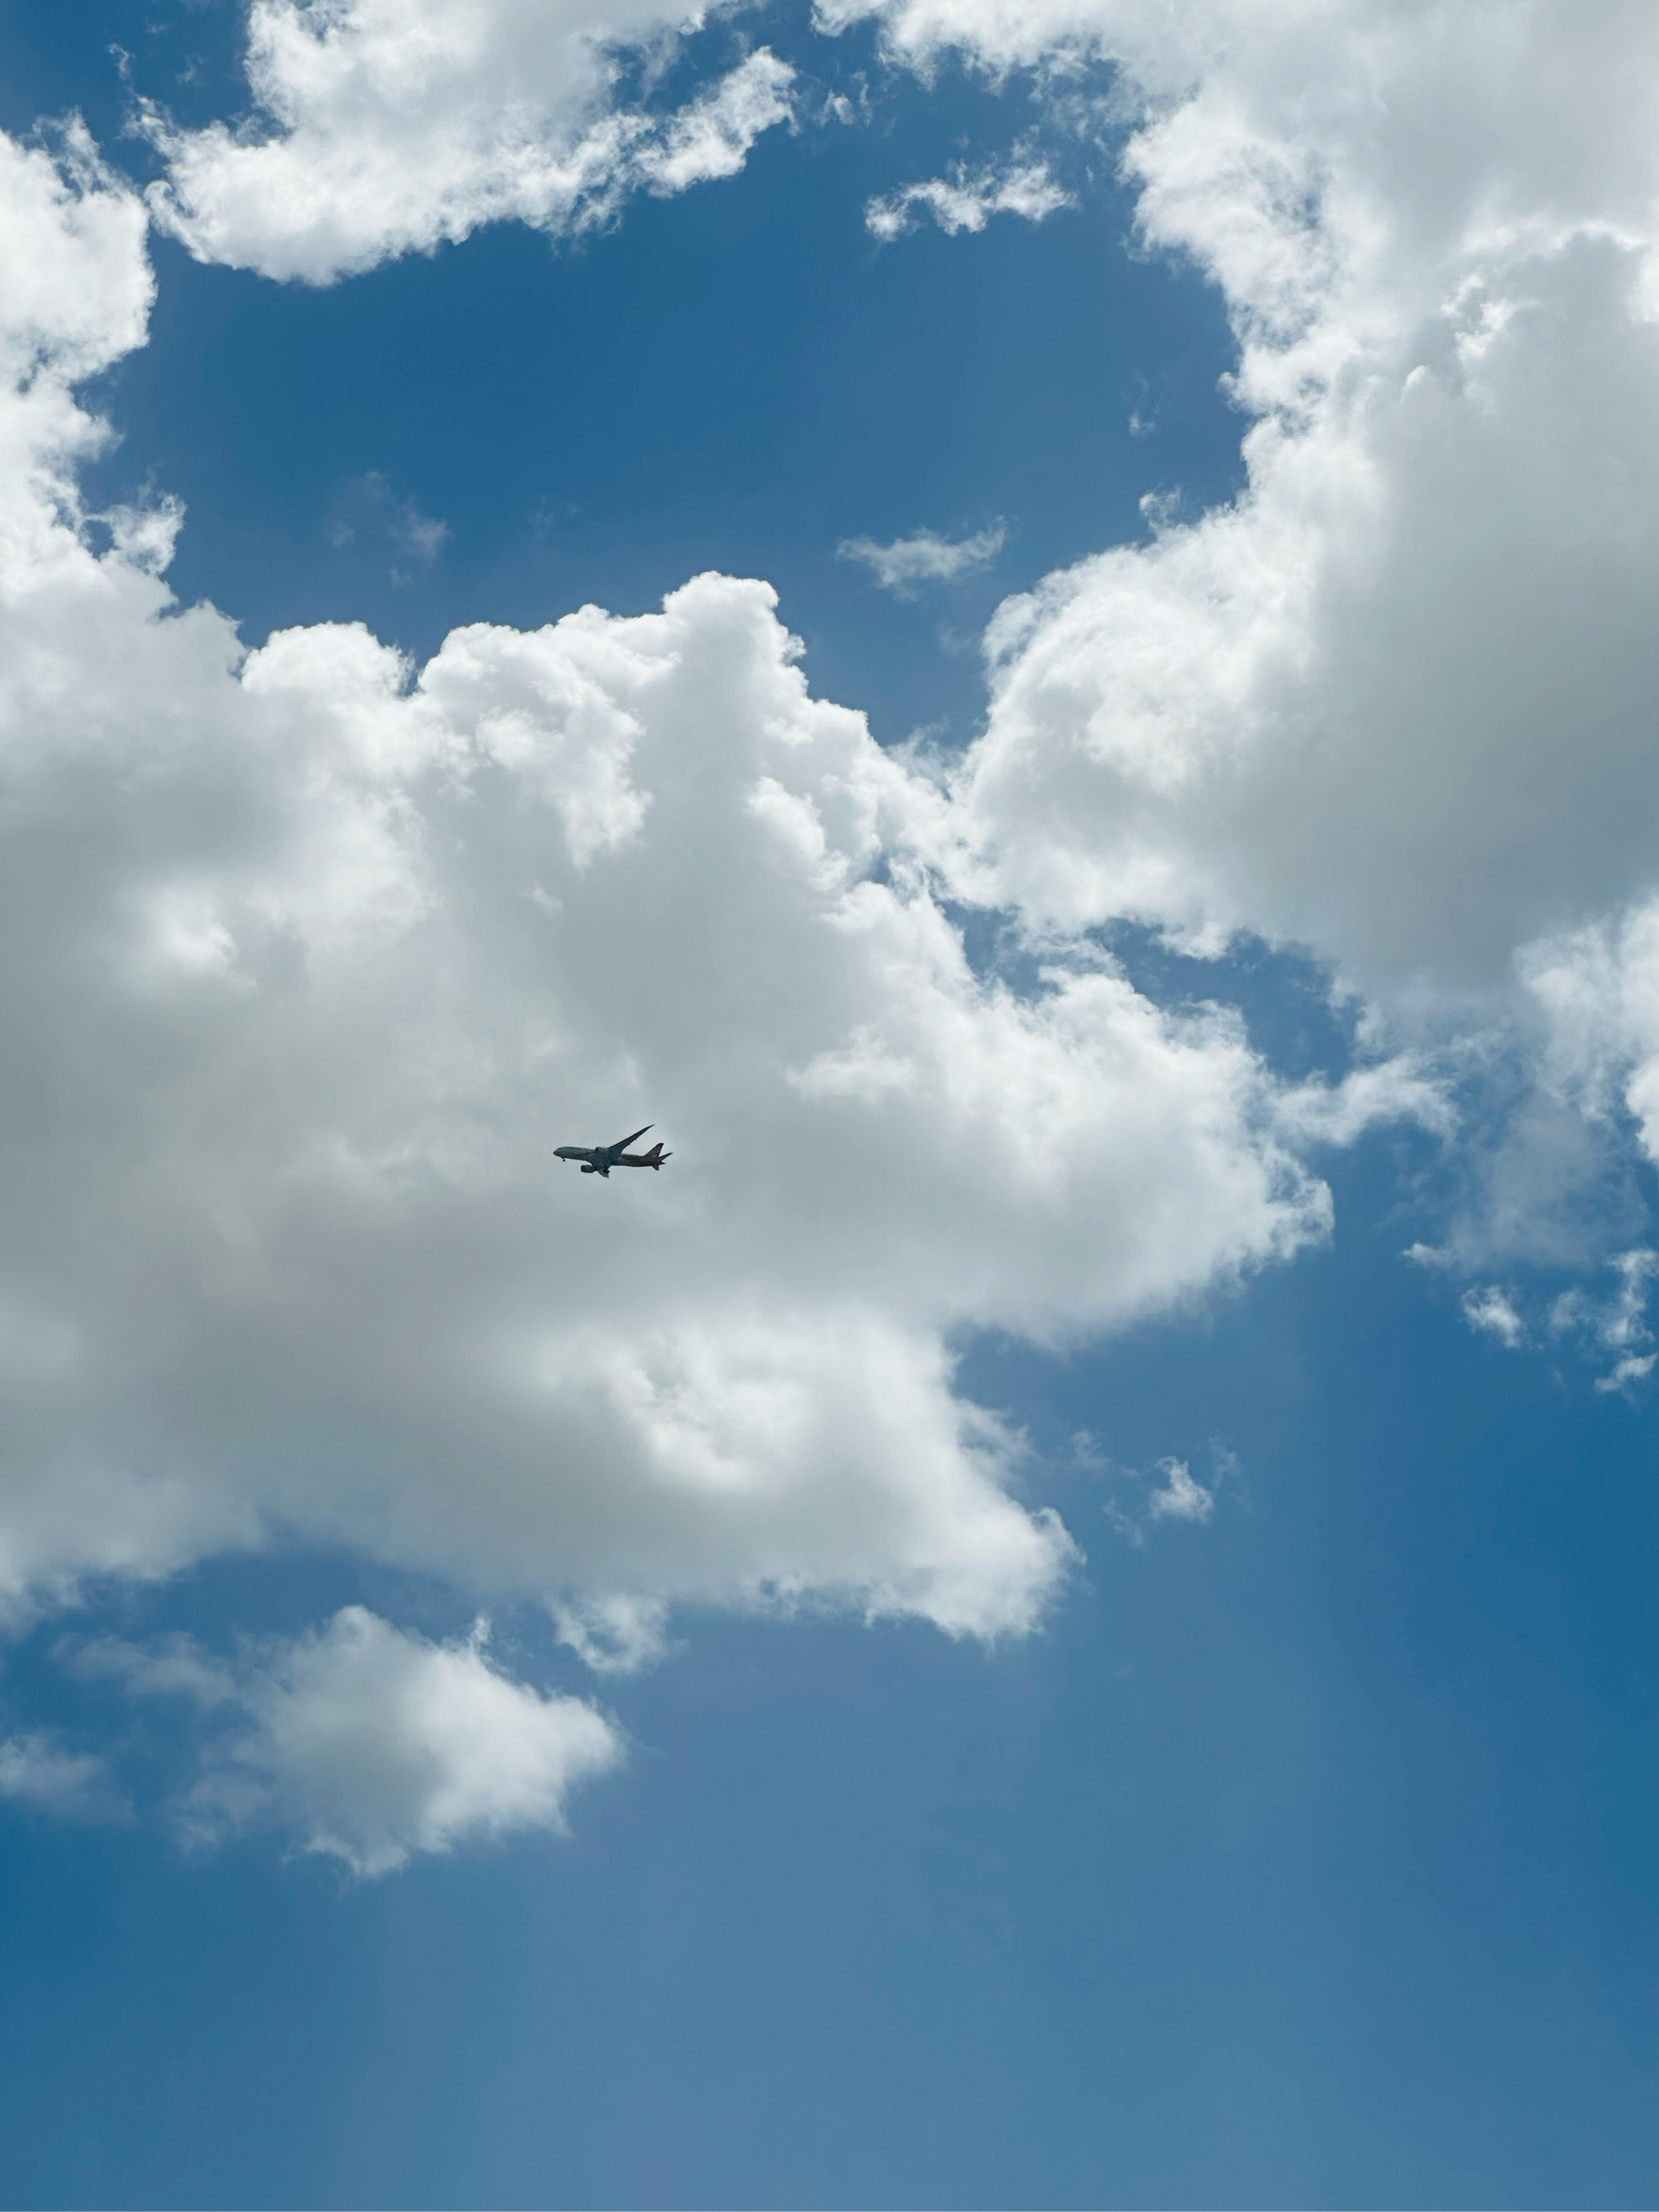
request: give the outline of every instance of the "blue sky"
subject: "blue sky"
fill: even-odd
[[[866,203],[1023,124],[1030,93],[993,93],[957,69],[933,92],[880,67],[867,33],[833,45],[782,19],[830,84],[883,79],[879,124],[817,127],[757,151],[719,192],[641,202],[603,238],[559,247],[515,224],[327,290],[276,288],[156,243],[168,275],[147,347],[114,372],[122,442],[99,471],[100,491],[125,498],[149,479],[184,498],[193,521],[176,555],[180,596],[212,596],[254,641],[286,623],[356,617],[422,655],[459,620],[537,622],[586,599],[641,611],[703,566],[767,576],[786,594],[824,694],[859,697],[887,742],[942,721],[963,738],[983,708],[977,637],[999,598],[1146,526],[1138,502],[1149,488],[1177,487],[1200,505],[1227,496],[1239,481],[1239,418],[1217,385],[1232,355],[1222,305],[1197,276],[1124,252],[1133,208],[1100,154],[1087,200],[1040,227],[1006,220],[969,239],[922,228],[894,249],[864,229]],[[900,538],[920,523],[962,537],[1001,520],[1009,538],[991,574],[971,574],[944,604],[896,605],[835,550],[848,537]],[[84,37],[70,69],[43,65],[7,113],[13,128],[78,102],[112,142],[126,111],[105,50],[118,23]],[[174,98],[168,61],[220,48],[234,106],[246,104],[233,10],[179,11],[133,60]],[[435,561],[399,556],[389,510],[408,503],[448,526]],[[356,513],[368,475],[386,480],[386,526]],[[234,513],[216,495],[227,479],[240,487]],[[119,149],[147,173],[144,148]]]
[[[1239,27],[1221,0],[1182,22],[1125,5],[732,14],[687,34],[647,8],[573,10],[568,46],[491,0],[482,53],[382,97],[445,5],[344,0],[331,33],[368,95],[299,90],[249,118],[244,9],[19,7],[0,36],[7,247],[0,671],[8,778],[0,1476],[0,2202],[23,2204],[1633,2204],[1656,2190],[1654,1210],[1659,1125],[1651,158],[1637,101],[1652,31],[1616,8],[1538,17],[1512,69],[1469,21],[1380,28],[1363,0]],[[678,1158],[662,1177],[559,1182],[550,1152],[653,1119]],[[960,574],[884,590],[879,551],[927,534]],[[702,170],[674,167],[717,95],[742,114]],[[541,161],[582,145],[592,198],[548,202]],[[109,167],[92,171],[35,123],[76,109]],[[980,207],[952,232],[904,192],[934,179]],[[1066,204],[996,209],[1021,175]]]

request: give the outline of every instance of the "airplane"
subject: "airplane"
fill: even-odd
[[[626,1149],[653,1125],[646,1126],[610,1146],[592,1147],[562,1146],[556,1148],[556,1156],[564,1161],[579,1160],[583,1174],[596,1174],[607,1179],[613,1166],[659,1169],[665,1160],[673,1155],[664,1152],[660,1139],[647,1153],[629,1154]]]

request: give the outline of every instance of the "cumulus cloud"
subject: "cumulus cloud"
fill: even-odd
[[[1620,1107],[1632,1118],[1646,1158],[1659,1166],[1659,897],[1654,897],[1595,924],[1539,941],[1524,949],[1520,962],[1522,979],[1548,1025],[1550,1072],[1555,1082],[1589,1113],[1603,1116]]]
[[[673,1601],[848,1607],[988,1638],[1031,1626],[1075,1556],[1065,1529],[1010,1487],[1018,1441],[955,1389],[953,1346],[976,1327],[1055,1345],[1200,1297],[1325,1233],[1329,1200],[1273,1120],[1274,1085],[1232,1016],[1161,1012],[1103,958],[1055,960],[1026,997],[975,973],[928,872],[946,800],[846,709],[812,698],[766,585],[706,575],[641,617],[587,608],[536,632],[471,624],[417,668],[355,624],[287,630],[250,653],[212,607],[179,608],[151,568],[78,529],[74,460],[100,436],[69,380],[137,342],[149,293],[139,208],[110,179],[0,144],[1,252],[21,263],[30,319],[0,402],[0,807],[6,1247],[0,1278],[0,1590],[15,1608],[67,1595],[88,1573],[156,1574],[280,1528],[492,1589],[546,1596],[574,1648],[603,1664],[642,1663]],[[378,1666],[388,1649],[357,1620],[284,1663],[258,1741],[275,1790],[314,1681]],[[558,1169],[554,1145],[610,1138],[652,1120],[675,1150],[670,1174],[604,1184]],[[385,1846],[342,1813],[317,1810],[314,1830],[365,1865]]]
[[[149,501],[119,504],[93,519],[103,523],[117,551],[127,562],[159,575],[170,565],[185,517],[183,501],[169,495]]]
[[[870,199],[864,212],[866,228],[879,240],[889,242],[915,228],[921,218],[930,216],[946,234],[981,232],[992,214],[1011,213],[1036,223],[1057,210],[1074,204],[1073,197],[1055,181],[1044,161],[1016,161],[1002,168],[989,167],[973,171],[960,164],[949,178],[934,178]]]
[[[257,114],[247,126],[179,130],[154,105],[142,109],[143,127],[167,159],[167,174],[150,191],[152,211],[198,258],[317,284],[466,235],[487,222],[511,218],[560,234],[605,222],[630,191],[673,193],[739,170],[757,135],[789,118],[793,70],[763,48],[666,117],[617,104],[621,56],[659,52],[702,21],[701,10],[664,9],[660,0],[336,0],[325,9],[292,0],[255,0],[248,17],[246,71]]]
[[[349,1606],[317,1632],[248,1652],[235,1668],[216,1662],[181,1637],[150,1650],[105,1639],[73,1654],[77,1672],[117,1679],[134,1695],[182,1697],[232,1724],[214,1735],[183,1811],[186,1832],[204,1842],[251,1826],[276,1825],[294,1833],[301,1850],[337,1857],[362,1876],[398,1870],[416,1853],[446,1853],[463,1842],[541,1828],[562,1832],[569,1791],[621,1764],[624,1747],[612,1723],[580,1698],[542,1693],[507,1676],[490,1662],[483,1629],[459,1641],[439,1644],[404,1633],[360,1606]]]
[[[913,598],[920,584],[952,581],[994,562],[1006,540],[1006,527],[1000,524],[953,541],[926,529],[884,544],[864,536],[845,540],[837,548],[838,557],[866,565],[878,586],[901,598]]]
[[[1659,870],[1659,643],[1650,580],[1659,569],[1659,291],[1654,265],[1659,17],[1617,0],[1571,9],[1392,9],[1348,0],[1313,11],[1216,0],[1176,11],[1131,0],[850,0],[819,9],[829,26],[877,13],[893,54],[923,68],[952,50],[995,72],[1096,60],[1115,65],[1115,112],[1133,118],[1123,159],[1145,248],[1184,257],[1219,286],[1236,331],[1248,485],[1237,501],[1060,573],[1005,609],[990,635],[993,711],[958,789],[970,880],[1066,927],[1124,913],[1208,946],[1240,927],[1312,945],[1374,993],[1502,990],[1519,947],[1650,892]]]
[[[613,1726],[591,1706],[574,1698],[544,1695],[494,1669],[479,1641],[438,1646],[404,1635],[360,1607],[347,1607],[321,1633],[291,1645],[244,1694],[255,1727],[228,1752],[220,1773],[198,1787],[194,1802],[200,1814],[247,1819],[252,1802],[297,1827],[304,1849],[339,1857],[360,1875],[381,1875],[404,1865],[413,1852],[447,1852],[462,1839],[538,1828],[562,1829],[564,1801],[572,1788],[619,1765],[623,1747]]]
[[[143,245],[146,221],[142,205],[106,168],[83,125],[76,119],[61,132],[53,152],[0,138],[0,250],[3,250],[6,287],[0,319],[0,379],[11,395],[5,460],[14,477],[35,454],[64,462],[97,448],[107,433],[69,399],[70,385],[94,374],[143,342],[155,286]]]
[[[916,59],[954,41],[994,66],[1085,52],[1114,57],[1145,104],[1127,155],[1147,245],[1188,253],[1222,286],[1238,335],[1249,488],[1237,503],[1056,576],[998,617],[987,733],[942,779],[878,749],[859,715],[811,696],[767,586],[707,575],[626,620],[589,607],[535,632],[473,623],[416,667],[355,624],[283,631],[250,654],[219,612],[173,604],[161,574],[179,517],[162,499],[92,526],[75,471],[105,435],[73,386],[140,342],[151,294],[141,206],[73,133],[55,158],[0,141],[0,901],[6,1114],[0,1120],[0,1595],[15,1609],[65,1596],[89,1573],[155,1574],[282,1528],[550,1604],[558,1634],[592,1666],[621,1673],[657,1655],[673,1601],[848,1607],[989,1638],[1033,1625],[1076,1556],[1060,1523],[1014,1494],[1018,1440],[956,1390],[952,1346],[977,1328],[1054,1346],[1194,1300],[1325,1233],[1329,1201],[1302,1155],[1392,1116],[1455,1133],[1444,1087],[1422,1054],[1381,1056],[1336,1085],[1276,1085],[1229,1014],[1162,1011],[1067,933],[1128,915],[1213,951],[1236,927],[1306,942],[1397,1009],[1521,981],[1579,1112],[1656,1127],[1654,498],[1651,135],[1632,121],[1645,14],[1502,18],[1475,13],[1267,15],[916,1],[887,30]],[[162,212],[198,253],[319,281],[503,215],[565,225],[628,180],[665,191],[732,165],[787,87],[766,56],[665,125],[604,113],[603,38],[556,29],[595,72],[579,98],[524,65],[528,13],[477,9],[478,68],[404,32],[461,24],[452,12],[351,0],[328,19],[270,3],[252,19],[271,137],[174,136]],[[204,1822],[273,1818],[365,1872],[474,1832],[554,1820],[570,1782],[617,1753],[603,1717],[509,1682],[476,1645],[428,1646],[356,1611],[240,1675],[152,1653],[199,1707],[240,1716],[196,1802]],[[944,895],[1012,905],[1052,957],[1024,997],[974,970]],[[1644,1244],[1608,1303],[1557,1308],[1631,1389],[1649,1365]],[[651,1121],[678,1154],[671,1174],[606,1186],[552,1172],[551,1147]],[[1206,1519],[1215,1494],[1170,1461],[1135,1521]],[[963,549],[925,534],[862,554],[937,564]],[[500,85],[531,87],[505,159]]]

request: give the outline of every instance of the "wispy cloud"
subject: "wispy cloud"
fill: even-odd
[[[667,1608],[660,1601],[614,1593],[571,1602],[555,1602],[550,1609],[559,1641],[572,1650],[595,1673],[631,1674],[659,1662],[667,1650]]]
[[[447,522],[425,514],[413,497],[398,498],[384,473],[371,470],[350,483],[334,504],[328,531],[330,543],[338,550],[360,540],[388,547],[395,556],[423,569],[430,568],[451,534]],[[394,566],[391,573],[395,581],[408,581],[408,577]]]
[[[1610,1295],[1599,1298],[1577,1285],[1558,1294],[1531,1328],[1514,1295],[1498,1285],[1476,1285],[1464,1292],[1460,1308],[1469,1326],[1512,1350],[1550,1340],[1577,1340],[1590,1356],[1612,1354],[1613,1365],[1595,1381],[1595,1389],[1603,1394],[1625,1391],[1650,1376],[1659,1361],[1646,1311],[1651,1285],[1659,1277],[1659,1250],[1644,1247],[1626,1250],[1610,1262],[1617,1283]],[[1431,1264],[1446,1264],[1445,1255],[1416,1247],[1408,1255]]]
[[[1188,1463],[1174,1458],[1167,1458],[1158,1464],[1164,1480],[1148,1494],[1146,1509],[1146,1517],[1152,1522],[1170,1518],[1202,1525],[1210,1519],[1215,1504],[1215,1491],[1203,1487],[1192,1475]]]
[[[1507,1348],[1515,1350],[1524,1342],[1527,1332],[1521,1316],[1507,1294],[1495,1285],[1466,1291],[1461,1302],[1462,1311],[1471,1328],[1493,1337]]]
[[[1659,1362],[1659,1353],[1648,1349],[1654,1340],[1645,1314],[1650,1284],[1659,1275],[1659,1250],[1642,1248],[1626,1251],[1612,1262],[1619,1284],[1611,1299],[1598,1304],[1576,1288],[1557,1298],[1550,1310],[1549,1324],[1553,1334],[1583,1334],[1615,1358],[1613,1369],[1596,1381],[1595,1389],[1603,1394],[1621,1391],[1647,1377]]]
[[[1073,1455],[1079,1465],[1104,1474],[1113,1487],[1103,1510],[1112,1526],[1134,1547],[1144,1545],[1150,1529],[1163,1522],[1180,1522],[1200,1527],[1209,1522],[1223,1486],[1237,1476],[1237,1462],[1231,1451],[1217,1442],[1210,1447],[1213,1472],[1208,1486],[1196,1480],[1188,1462],[1168,1455],[1148,1469],[1121,1466],[1098,1453],[1094,1438],[1085,1431],[1073,1438]]]
[[[93,1754],[67,1751],[45,1733],[33,1732],[0,1740],[0,1798],[62,1817],[101,1819],[119,1815],[122,1808],[103,1759]]]
[[[143,1647],[113,1638],[62,1640],[55,1654],[68,1672],[82,1680],[116,1682],[134,1696],[184,1696],[204,1709],[237,1703],[237,1692],[231,1677],[220,1665],[205,1656],[190,1637],[174,1634]]]
[[[901,598],[914,598],[918,586],[926,583],[951,582],[994,561],[1006,539],[1006,526],[998,523],[963,538],[952,540],[925,529],[884,545],[865,536],[844,540],[837,547],[837,557],[865,564],[878,586]]]
[[[981,232],[991,215],[1006,212],[1036,222],[1074,203],[1073,196],[1055,182],[1044,161],[1018,161],[1001,170],[991,166],[970,172],[959,164],[951,177],[930,179],[870,199],[865,211],[866,228],[883,242],[893,240],[930,216],[948,234]]]
[[[1458,1121],[1443,1079],[1431,1072],[1420,1055],[1409,1053],[1352,1068],[1336,1085],[1316,1079],[1285,1091],[1276,1105],[1279,1127],[1297,1143],[1346,1146],[1377,1127],[1411,1121],[1444,1139],[1455,1135]]]

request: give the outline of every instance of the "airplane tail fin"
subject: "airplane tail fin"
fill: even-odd
[[[647,1164],[654,1169],[659,1170],[665,1158],[672,1157],[672,1154],[665,1152],[660,1139],[653,1146],[647,1156]]]

